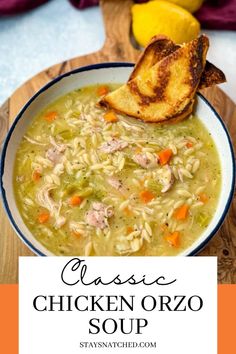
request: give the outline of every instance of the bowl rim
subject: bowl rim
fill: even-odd
[[[126,67],[134,67],[134,64],[129,62],[103,62],[105,63],[100,63],[83,66],[67,72],[56,77],[41,88],[30,98],[17,115],[12,124],[7,134],[3,143],[0,166],[0,188],[3,204],[5,210],[11,225],[21,240],[25,243],[27,247],[37,255],[42,256],[48,256],[34,246],[22,232],[16,223],[10,209],[3,184],[3,179],[5,164],[5,159],[8,146],[12,134],[18,122],[22,117],[26,110],[37,97],[49,88],[64,78],[81,72],[100,69]],[[193,256],[202,250],[219,229],[223,222],[226,216],[233,198],[235,185],[235,181],[236,167],[233,147],[229,133],[220,115],[216,111],[209,101],[200,93],[196,93],[205,103],[213,113],[218,120],[226,136],[230,151],[230,157],[232,165],[232,177],[229,195],[222,214],[214,228],[204,240],[193,250],[187,254],[183,254],[182,256]]]

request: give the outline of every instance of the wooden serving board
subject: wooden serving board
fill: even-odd
[[[135,62],[139,53],[131,44],[130,39],[130,28],[131,22],[130,9],[132,5],[132,0],[101,0],[100,3],[103,15],[106,35],[106,39],[103,48],[97,52],[87,55],[79,57],[57,64],[38,74],[32,78],[15,91],[0,109],[0,142],[3,140],[8,129],[18,112],[34,93],[49,81],[57,76],[80,66],[101,62],[118,61],[124,61]],[[234,198],[231,208],[225,221],[221,229],[201,253],[201,255],[217,255],[219,264],[218,279],[219,283],[236,283],[236,199]],[[0,283],[18,283],[18,256],[29,256],[33,254],[19,239],[12,229],[1,204],[0,209]],[[218,88],[214,87],[203,91],[203,93],[216,109],[225,121],[231,134],[232,139],[236,145],[236,106],[229,97]]]

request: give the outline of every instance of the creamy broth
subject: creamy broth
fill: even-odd
[[[161,256],[176,255],[185,250],[195,242],[208,225],[215,212],[220,191],[221,177],[219,158],[211,135],[197,117],[193,116],[181,123],[170,125],[160,125],[152,123],[145,123],[129,117],[100,109],[97,104],[101,94],[108,89],[112,90],[119,85],[106,84],[101,86],[92,86],[76,90],[62,97],[43,110],[31,123],[17,150],[13,183],[18,207],[24,222],[37,240],[56,255],[115,255],[154,255]]]

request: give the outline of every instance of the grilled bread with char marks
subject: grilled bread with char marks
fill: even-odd
[[[171,40],[163,35],[158,35],[154,36],[148,45],[144,50],[136,64],[133,71],[130,76],[129,81],[133,79],[137,76],[145,72],[154,65],[161,60],[172,53],[181,46],[176,44]],[[201,77],[198,88],[198,90],[212,86],[218,84],[224,83],[226,80],[224,73],[218,68],[214,65],[208,61],[206,61],[206,65]]]
[[[199,85],[200,80],[206,64],[206,56],[209,45],[208,37],[201,35],[200,37],[178,48],[169,54],[160,59],[157,63],[139,73],[118,89],[106,95],[100,102],[101,106],[109,107],[115,110],[133,117],[139,118],[147,122],[164,122],[169,120],[176,121],[182,120],[191,113],[194,102],[194,98]],[[168,52],[167,45],[164,49]]]

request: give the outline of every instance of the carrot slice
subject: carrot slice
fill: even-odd
[[[176,210],[174,214],[174,217],[178,220],[184,220],[186,219],[188,215],[189,205],[185,204],[181,206],[177,209]]]
[[[97,89],[97,95],[99,96],[103,96],[107,94],[108,94],[109,90],[108,86],[104,85],[105,86],[99,86]]]
[[[81,233],[76,231],[73,231],[73,235],[77,237],[78,238],[80,238],[81,237]]]
[[[69,204],[72,206],[77,206],[81,204],[82,200],[82,198],[76,195],[75,195],[71,197],[69,201]]]
[[[204,204],[207,203],[208,199],[208,196],[204,193],[200,193],[198,196],[200,201],[204,203]]]
[[[56,111],[52,111],[50,112],[49,112],[44,115],[44,119],[49,122],[51,122],[55,120],[56,118],[57,120],[58,114]]]
[[[176,248],[179,247],[180,243],[180,233],[177,231],[174,232],[166,236],[165,239],[169,242],[171,246],[176,247]]]
[[[38,221],[40,224],[44,224],[44,223],[48,222],[49,218],[50,218],[50,214],[47,212],[43,212],[39,214],[38,217]]]
[[[147,190],[143,191],[140,194],[140,198],[142,201],[142,202],[146,204],[150,202],[155,197],[153,193]]]
[[[103,115],[104,119],[108,122],[113,122],[111,123],[116,122],[118,121],[118,118],[114,111],[109,111],[107,112]]]
[[[134,230],[134,228],[130,226],[128,226],[127,229],[127,234],[129,234],[133,232]]]
[[[158,154],[160,165],[162,166],[168,163],[170,160],[173,154],[172,150],[170,149],[167,149],[160,151]]]
[[[168,226],[166,224],[162,224],[161,226],[160,224],[160,228],[162,232],[167,232],[168,230]]]
[[[193,143],[190,141],[189,141],[186,143],[186,147],[189,148],[193,147]]]
[[[36,171],[33,171],[32,177],[33,181],[38,182],[40,180],[41,176],[42,175],[38,172],[40,171],[34,170]]]

